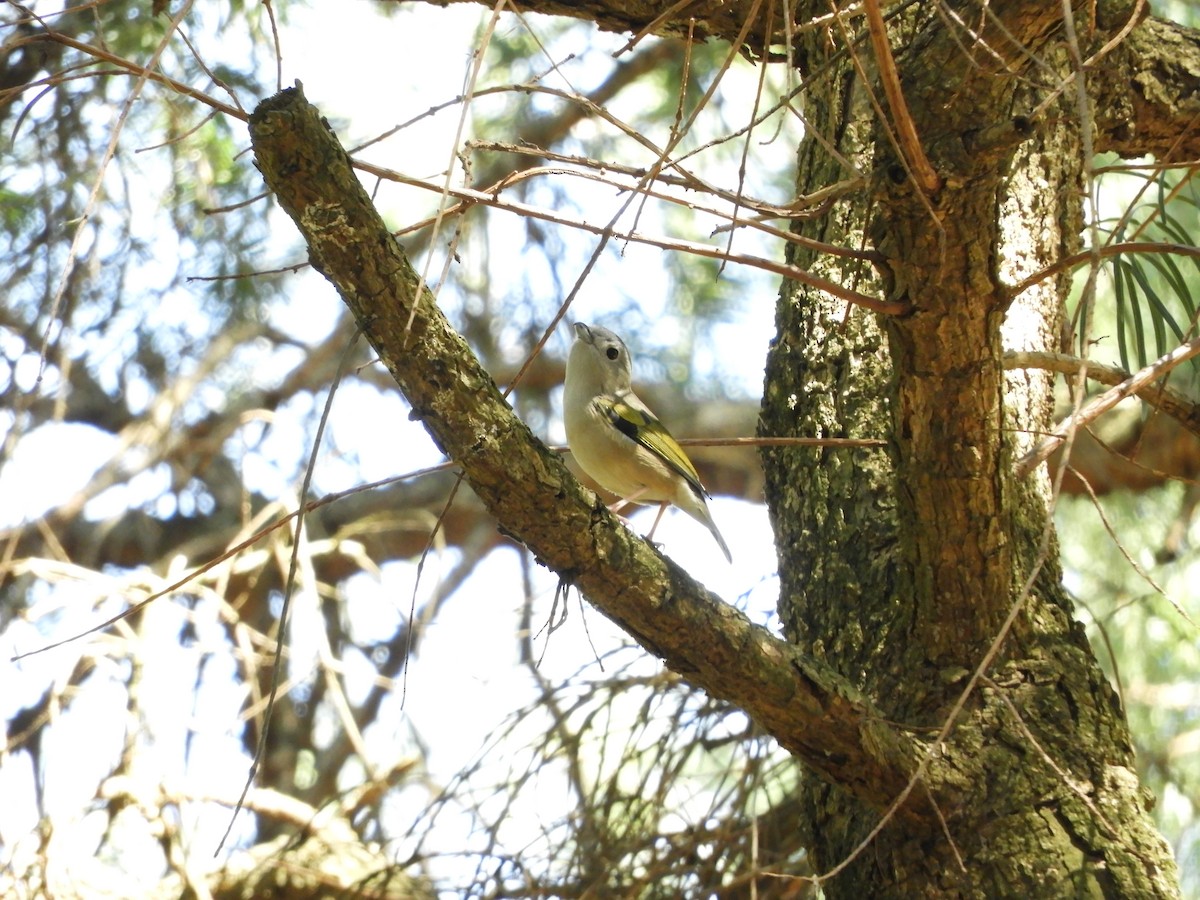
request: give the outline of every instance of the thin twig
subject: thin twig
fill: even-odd
[[[1094,800],[1085,787],[1058,765],[1031,732],[1017,708],[1004,690],[989,678],[984,677],[983,682],[994,689],[998,697],[1007,707],[1014,717],[1018,728],[1043,760],[1059,778],[1087,807],[1094,817],[1108,829],[1111,837],[1120,833],[1096,805]]]
[[[1069,375],[1076,375],[1083,366],[1088,378],[1106,385],[1119,385],[1134,377],[1124,369],[1062,353],[1031,351],[1008,351],[1003,356],[1002,361],[1005,369],[1039,369]],[[1141,388],[1135,392],[1138,397],[1154,408],[1178,421],[1185,429],[1200,437],[1200,405],[1180,392],[1166,385],[1155,385]]]
[[[727,220],[727,224],[716,227],[713,234],[737,227],[749,227],[785,241],[825,254],[882,264],[886,262],[885,256],[877,251],[852,249],[814,240],[765,223],[765,219],[805,219],[824,214],[838,197],[854,191],[861,185],[855,181],[843,182],[801,198],[799,203],[786,207],[743,196],[739,198],[733,192],[664,173],[658,175],[655,182],[692,192],[698,192],[753,210],[760,218],[745,218],[710,205],[701,204],[694,199],[652,189],[612,177],[613,172],[638,180],[644,175],[644,169],[574,156],[556,154],[551,151],[500,142],[472,142],[472,147],[517,154],[522,153],[597,170],[542,166],[530,167],[508,174],[499,182],[478,192],[493,198],[516,184],[539,177],[560,176],[576,177],[612,186],[619,191],[640,190],[648,196]],[[424,229],[433,221],[431,216],[406,226],[393,234],[400,235]],[[457,212],[473,204],[464,203],[448,211]],[[574,220],[562,219],[559,224],[573,224]],[[492,204],[495,208],[504,209],[502,204]]]
[[[1166,591],[1136,560],[1125,547],[1105,513],[1097,495],[1087,478],[1075,468],[1068,466],[1069,470],[1082,484],[1096,511],[1104,528],[1122,556],[1138,576],[1142,578],[1155,592],[1167,600],[1181,617],[1195,628],[1196,624],[1188,614]]]
[[[148,80],[155,80],[153,71],[168,46],[171,35],[177,31],[193,6],[193,0],[187,0],[171,20],[166,31],[152,54],[149,66],[140,70],[122,106],[112,129],[108,144],[97,165],[91,191],[76,224],[72,240],[62,267],[57,285],[46,314],[46,321],[38,351],[39,363],[37,383],[42,383],[54,324],[58,322],[60,310],[75,263],[94,209],[98,201],[108,166],[115,155],[118,142],[128,116]],[[103,56],[118,65],[126,65],[125,61]],[[46,32],[53,41],[59,36],[56,32]],[[98,48],[94,55],[101,56]]]
[[[771,437],[744,437],[681,439],[677,442],[685,446],[797,446],[843,448],[880,448],[888,446],[888,440],[878,439],[827,438],[803,437]]]
[[[863,0],[869,32],[885,94],[898,135],[898,141],[904,156],[920,187],[927,193],[937,192],[942,185],[942,178],[936,173],[925,154],[904,97],[887,33],[887,28],[877,0]]]
[[[1200,248],[1189,245],[1161,242],[1142,242],[1138,241],[1103,245],[1095,250],[1090,248],[1063,258],[1048,266],[1030,275],[1006,291],[1009,298],[1015,297],[1034,285],[1063,271],[1072,269],[1084,262],[1098,258],[1107,258],[1129,253],[1173,254],[1195,258],[1200,258]]]
[[[1023,456],[1016,465],[1017,476],[1024,476],[1047,459],[1076,429],[1093,421],[1122,400],[1143,390],[1154,381],[1163,377],[1179,365],[1200,354],[1200,338],[1195,338],[1172,351],[1084,405],[1069,417],[1035,448]]]
[[[311,485],[317,457],[338,385],[361,332],[356,328],[346,348],[328,392],[323,410],[315,433],[308,463],[305,470],[300,490],[300,507],[297,515],[287,575],[279,618],[275,655],[271,678],[271,684],[256,750],[248,772],[245,784],[230,818],[228,826],[214,852],[214,858],[220,853],[233,828],[245,798],[253,786],[261,761],[265,756],[272,717],[279,690],[286,637],[287,620],[298,567],[300,548],[304,541],[305,507],[304,500]]]
[[[337,492],[307,503],[267,525],[179,579],[108,619],[94,626],[71,636],[11,657],[10,661],[14,662],[54,649],[104,630],[144,608],[152,602],[185,586],[200,576],[255,545],[270,533],[283,527],[294,518],[353,495],[396,483],[455,468],[455,463],[447,461],[438,464]]]
[[[597,225],[549,210],[514,201],[500,202],[493,195],[465,188],[450,188],[449,192],[470,203],[492,207],[527,218],[534,218],[565,225],[601,236],[603,247],[613,238],[715,259],[728,260],[773,273],[802,283],[845,301],[884,315],[898,316],[907,314],[911,308],[907,302],[883,300],[844,287],[839,283],[814,275],[799,267],[749,254],[728,254],[723,249],[690,241],[656,237],[629,231],[618,231],[614,224],[624,212],[625,206],[605,225]],[[356,160],[354,167],[364,172],[401,183],[432,190],[440,190],[418,179],[411,178],[393,170]],[[548,333],[561,321],[566,312],[563,308],[547,328]]]
[[[47,31],[44,35],[45,39],[77,50],[84,54],[114,65],[143,81],[150,81],[167,87],[179,94],[190,98],[241,121],[247,121],[249,116],[245,111],[221,102],[201,91],[153,70],[157,60],[152,60],[151,66],[144,67],[123,57],[111,53],[97,46],[83,42],[57,31]],[[191,6],[190,2],[180,13],[181,16]]]
[[[447,166],[444,182],[439,192],[439,201],[430,242],[431,246],[436,243],[437,236],[447,212],[446,202],[455,169],[454,163],[469,113],[473,94],[483,62],[485,53],[507,0],[497,0],[485,28],[480,45],[474,49],[473,63],[467,76],[460,113],[452,143],[451,157]],[[421,270],[414,296],[421,297],[426,287],[429,268],[432,263],[432,254],[429,254]],[[407,335],[416,316],[419,304],[414,302],[406,326]],[[446,257],[446,267],[450,265],[453,258],[453,252]],[[430,294],[436,299],[436,289]]]
[[[739,211],[744,205],[743,199],[747,170],[747,163],[752,145],[754,123],[756,122],[766,83],[768,66],[760,64],[757,83],[748,125],[745,130],[737,174],[737,185],[733,200],[732,218],[736,219]],[[763,53],[764,59],[769,55],[772,29],[775,9],[774,2],[769,2],[766,14]],[[726,245],[726,252],[733,252],[734,231],[730,228]],[[723,260],[718,272],[723,273],[725,264]]]
[[[959,868],[963,873],[968,871],[962,856],[950,832],[947,822],[928,785],[923,784],[925,795],[941,826],[944,835],[953,853]]]

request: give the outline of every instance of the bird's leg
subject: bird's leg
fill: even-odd
[[[628,504],[633,504],[647,493],[649,487],[643,487],[627,497],[621,498],[607,508],[620,518],[627,527],[633,527],[629,519],[615,511]],[[670,501],[665,501],[660,504],[658,513],[649,534],[645,535],[645,539],[653,545],[653,535]]]
[[[652,527],[646,536],[646,540],[652,542],[655,531],[665,511],[669,504],[669,502],[665,501],[660,504],[659,510]]]
[[[627,497],[620,498],[612,504],[608,506],[609,511],[615,514],[617,510],[628,504],[633,504],[650,489],[647,487],[643,487]]]

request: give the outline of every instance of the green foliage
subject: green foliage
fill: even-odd
[[[1186,171],[1116,166],[1099,180],[1103,206],[1117,209],[1099,222],[1105,245],[1128,242],[1163,245],[1164,252],[1132,252],[1108,258],[1102,267],[1090,330],[1085,329],[1087,309],[1079,303],[1078,289],[1073,298],[1077,337],[1095,342],[1094,348],[1078,348],[1095,358],[1115,354],[1121,366],[1130,372],[1142,368],[1198,334],[1196,297],[1200,292],[1200,256],[1173,252],[1170,245],[1192,247],[1200,227],[1200,198],[1194,178]],[[1200,362],[1192,360],[1189,372],[1192,379],[1200,372]],[[1083,283],[1082,274],[1076,280],[1077,289]]]
[[[1199,874],[1186,861],[1200,858],[1200,755],[1194,751],[1200,736],[1200,681],[1200,644],[1196,639],[1196,622],[1200,620],[1200,553],[1194,544],[1171,563],[1154,562],[1170,522],[1179,515],[1187,487],[1177,483],[1151,492],[1111,494],[1101,500],[1108,528],[1088,498],[1063,498],[1058,507],[1058,524],[1062,534],[1065,577],[1100,660],[1122,697],[1136,743],[1143,782],[1158,799],[1153,813],[1164,834],[1175,836],[1175,852],[1193,892],[1200,887]]]
[[[188,277],[241,275],[267,235],[263,216],[246,202],[260,192],[231,123],[153,83],[145,85],[143,99],[125,108],[134,78],[112,78],[110,69],[90,64],[87,54],[52,43],[41,85],[17,86],[3,96],[14,142],[0,163],[5,228],[0,243],[0,291],[6,296],[6,332],[19,338],[22,350],[36,350],[40,333],[52,336],[48,360],[53,368],[68,368],[77,353],[90,368],[139,372],[151,392],[164,375],[182,370],[211,336],[235,321],[257,315],[277,289],[271,280],[220,280],[200,292],[187,287]],[[247,19],[245,3],[228,4],[219,19],[198,3],[183,26],[194,35],[193,51],[176,40],[168,42],[158,70],[180,82],[214,88],[207,64],[221,58],[223,42],[239,48],[235,67],[223,66],[224,79],[251,104],[270,89],[259,77],[266,52],[258,9]],[[132,60],[147,63],[163,44],[165,20],[153,17],[147,3],[111,0],[87,11],[70,12],[46,20],[54,32]],[[191,340],[164,339],[156,309],[171,309]],[[102,168],[111,139],[121,128],[111,161]],[[63,340],[72,332],[86,339],[82,343]],[[125,365],[113,367],[115,352]],[[1,388],[11,397],[12,381]]]

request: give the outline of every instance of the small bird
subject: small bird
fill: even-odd
[[[623,498],[613,508],[628,502],[660,505],[659,513],[648,537],[652,536],[667,506],[672,503],[708,528],[731,563],[733,558],[709,511],[706,500],[708,496],[689,457],[631,387],[631,360],[627,347],[619,336],[607,329],[575,322],[575,337],[567,363],[564,391],[564,417],[568,443],[580,467],[603,488]]]

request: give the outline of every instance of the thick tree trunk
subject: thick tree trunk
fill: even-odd
[[[816,134],[872,176],[863,191],[824,219],[799,224],[803,234],[832,244],[883,251],[886,266],[848,270],[836,259],[807,256],[797,263],[848,285],[911,303],[912,313],[884,321],[799,285],[786,285],[777,308],[778,337],[769,358],[762,418],[764,434],[887,438],[890,453],[770,450],[763,455],[782,578],[781,613],[792,640],[851,679],[895,721],[937,735],[998,635],[1005,634],[997,656],[970,693],[947,741],[929,743],[929,752],[950,760],[955,783],[930,784],[931,796],[957,798],[953,806],[917,799],[921,820],[890,824],[826,889],[828,897],[1174,897],[1177,881],[1170,853],[1150,823],[1124,718],[1061,589],[1044,473],[1021,480],[1012,466],[1037,430],[1049,426],[1050,384],[1044,377],[1005,377],[1000,357],[1006,349],[1057,349],[1063,279],[1011,300],[1005,288],[1074,250],[1082,224],[1078,118],[1070,102],[1031,124],[1023,119],[1046,93],[1024,96],[1023,79],[995,64],[978,68],[931,10],[892,27],[891,39],[916,130],[942,186],[922,193],[865,104],[866,90],[850,63],[817,37],[807,43],[810,69],[829,73],[813,86],[805,111],[813,134],[800,152],[800,196],[847,177]],[[818,873],[847,859],[880,819],[880,811],[815,777],[805,783],[809,848]],[[1011,6],[1004,23],[1018,43],[1050,59],[1063,59],[1058,5]]]

